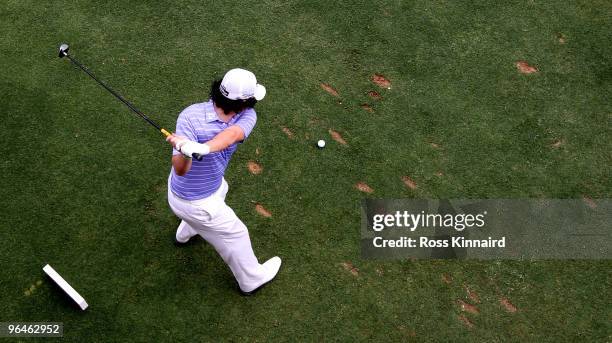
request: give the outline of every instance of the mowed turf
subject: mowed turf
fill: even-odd
[[[0,96],[2,131],[0,290],[0,321],[62,321],[67,342],[143,341],[364,341],[604,341],[610,339],[610,261],[367,261],[359,258],[360,203],[362,198],[610,198],[610,122],[612,113],[611,6],[609,1],[466,2],[446,1],[259,1],[250,4],[206,1],[139,2],[5,1],[0,4]],[[168,207],[166,197],[171,150],[159,134],[65,60],[57,59],[57,46],[66,41],[76,57],[164,127],[173,128],[179,111],[191,103],[206,101],[210,82],[235,66],[251,69],[269,93],[257,107],[259,119],[256,129],[235,155],[225,176],[231,186],[227,201],[249,228],[255,252],[262,261],[277,254],[284,259],[279,277],[253,298],[240,297],[231,273],[212,248],[201,240],[181,249],[171,244],[178,221]],[[85,313],[75,309],[44,279],[41,267],[50,262],[91,304]],[[381,88],[370,80],[377,73],[391,81],[391,89]],[[523,75],[515,64],[523,60],[538,71]],[[249,160],[261,165],[261,173],[253,176],[247,167]],[[255,210],[257,203],[273,215],[266,219]],[[332,140],[330,130],[340,133],[347,145]],[[329,142],[324,150],[314,148],[318,138]],[[373,193],[359,192],[357,183],[367,184]],[[337,91],[336,97],[320,86],[323,82]],[[369,91],[379,92],[381,99],[370,98]]]

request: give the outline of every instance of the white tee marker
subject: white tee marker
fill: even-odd
[[[88,306],[88,305],[84,298],[66,281],[48,264],[43,267],[43,271],[67,294],[71,299],[77,303],[82,310],[85,310]]]

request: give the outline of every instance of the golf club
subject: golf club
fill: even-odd
[[[165,136],[167,137],[171,135],[171,133],[161,127],[149,118],[132,104],[112,89],[102,81],[100,80],[90,71],[78,61],[71,56],[68,52],[69,48],[68,44],[61,44],[59,48],[59,58],[67,57],[73,64],[77,66],[86,73],[100,85],[128,107],[135,113],[158,130]],[[201,154],[194,153],[192,157],[200,161],[203,157]]]

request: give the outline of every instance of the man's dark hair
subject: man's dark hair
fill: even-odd
[[[254,97],[248,99],[242,100],[240,99],[236,100],[232,100],[227,98],[222,94],[220,90],[221,80],[216,80],[212,82],[210,93],[210,98],[213,100],[214,104],[223,110],[225,114],[232,112],[239,113],[245,109],[254,107],[257,101]]]

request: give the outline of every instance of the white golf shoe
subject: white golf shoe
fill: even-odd
[[[265,269],[266,276],[263,280],[262,284],[250,291],[244,291],[239,288],[242,295],[247,296],[252,295],[262,288],[267,284],[273,280],[278,273],[281,266],[282,261],[281,261],[280,257],[276,256],[271,258],[262,265]]]
[[[175,237],[175,244],[179,245],[183,245],[187,243],[191,238],[197,235],[197,233],[196,233],[191,230],[187,228],[187,224],[183,221],[181,221],[181,223],[177,229]]]

